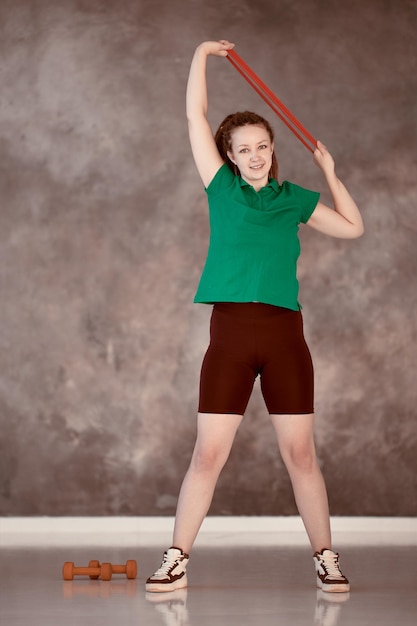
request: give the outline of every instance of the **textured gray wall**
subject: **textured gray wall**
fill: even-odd
[[[415,2],[406,0],[266,0],[254,3],[247,0],[17,0],[0,2],[1,100],[0,325],[1,515],[173,515],[180,482],[189,460],[194,439],[199,368],[208,337],[209,306],[191,304],[208,243],[206,199],[191,158],[184,114],[184,93],[189,64],[195,45],[207,38],[229,38],[237,43],[237,51],[300,119],[334,153],[339,172],[363,210],[367,230],[364,238],[352,242],[331,239],[307,229],[302,230],[301,293],[307,334],[316,368],[317,443],[334,515],[412,515],[417,513],[416,364],[417,247]],[[211,514],[295,514],[290,484],[279,457],[260,391],[256,388],[213,503]],[[281,177],[326,193],[321,175],[308,153],[224,59],[210,59],[209,74],[213,127],[229,112],[247,107],[268,116],[276,128]]]

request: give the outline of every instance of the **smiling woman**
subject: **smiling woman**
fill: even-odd
[[[201,369],[197,441],[189,468],[180,491],[172,547],[165,553],[162,565],[147,581],[146,589],[151,592],[169,591],[187,586],[186,568],[190,552],[202,522],[209,509],[218,477],[228,457],[237,431],[246,409],[256,377],[260,377],[261,390],[273,425],[282,457],[290,476],[297,505],[311,543],[317,586],[328,592],[347,592],[350,584],[340,570],[337,553],[332,550],[326,487],[317,461],[313,432],[314,408],[314,386],[312,361],[303,333],[303,324],[298,296],[297,261],[300,251],[298,234],[301,222],[334,236],[345,237],[359,236],[363,230],[362,220],[357,206],[334,172],[334,161],[325,147],[318,142],[313,158],[323,172],[334,202],[334,210],[319,202],[319,194],[287,181],[280,185],[277,180],[278,166],[274,151],[274,135],[270,124],[257,114],[247,111],[230,114],[224,119],[214,137],[207,118],[206,60],[209,55],[226,56],[234,45],[224,40],[204,43],[197,48],[191,64],[187,90],[187,114],[192,152],[208,197],[211,233],[207,258],[194,301],[214,305],[210,324],[210,341]]]
[[[278,179],[278,165],[274,150],[274,135],[272,127],[265,119],[255,113],[247,111],[242,113],[237,113],[227,116],[220,126],[215,136],[215,141],[220,154],[225,162],[232,166],[234,173],[241,176],[244,180],[253,186],[257,191],[268,183],[269,178]]]
[[[228,153],[230,160],[236,165],[241,176],[244,180],[253,186],[256,191],[265,186],[268,182],[272,161],[273,145],[268,137],[267,132],[263,126],[249,125],[242,128],[236,129],[232,136],[232,142],[231,149]]]

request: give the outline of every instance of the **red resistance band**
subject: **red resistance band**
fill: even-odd
[[[227,58],[231,63],[252,87],[305,146],[313,153],[317,145],[317,141],[297,119],[289,110],[241,58],[234,50],[227,50]],[[308,142],[312,143],[314,148],[310,146]]]

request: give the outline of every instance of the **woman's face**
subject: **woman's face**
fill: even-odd
[[[231,135],[232,142],[231,149],[227,154],[230,159],[238,168],[243,179],[257,190],[268,184],[268,177],[272,162],[273,146],[267,130],[262,125],[246,125],[235,129]]]

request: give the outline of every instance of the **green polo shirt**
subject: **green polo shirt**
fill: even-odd
[[[257,192],[240,177],[233,174],[225,163],[218,171],[206,190],[209,205],[210,239],[207,257],[194,301],[198,303],[233,302],[261,302],[296,310],[300,308],[298,300],[297,260],[300,254],[300,245],[298,236],[299,224],[307,222],[319,201],[320,194],[286,181],[281,185],[273,179]]]

